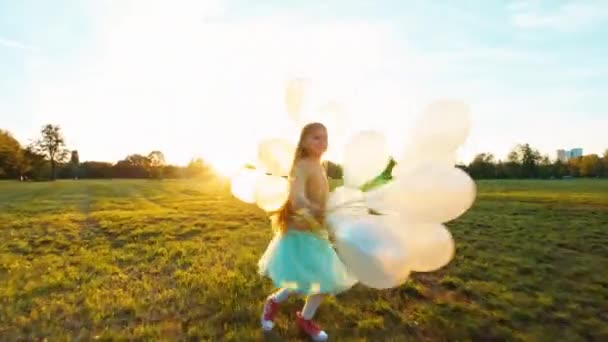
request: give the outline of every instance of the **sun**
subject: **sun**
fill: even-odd
[[[236,161],[225,159],[217,159],[210,161],[212,171],[213,170],[218,176],[225,178],[229,178],[238,172],[239,169],[243,167],[246,163],[240,163]]]
[[[242,145],[238,145],[234,144],[234,145],[215,149],[217,150],[209,150],[207,153],[203,154],[203,159],[210,165],[212,170],[219,176],[225,178],[229,178],[233,176],[246,165],[251,163],[255,160],[249,151],[243,149]]]

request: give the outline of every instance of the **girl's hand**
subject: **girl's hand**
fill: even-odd
[[[325,210],[322,206],[317,204],[318,203],[310,203],[309,207],[311,212],[312,212],[312,215],[316,217],[324,216],[325,212]]]
[[[303,208],[296,211],[296,220],[301,223],[302,223],[310,229],[312,230],[316,230],[322,227],[322,225],[318,220],[316,216],[312,214],[310,210],[307,208]]]

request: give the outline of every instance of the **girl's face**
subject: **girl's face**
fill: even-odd
[[[306,137],[303,145],[306,150],[312,155],[316,157],[320,157],[327,150],[328,144],[327,130],[323,127],[315,127]]]

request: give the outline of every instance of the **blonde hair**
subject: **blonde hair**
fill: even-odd
[[[304,158],[308,157],[308,152],[303,145],[305,139],[309,135],[317,128],[327,129],[322,123],[314,122],[306,125],[302,128],[297,147],[295,151],[293,161],[290,170],[289,178],[293,177],[294,168],[298,161]],[[288,199],[278,211],[273,216],[273,225],[282,233],[287,232],[288,219],[293,214],[291,206],[291,201]]]

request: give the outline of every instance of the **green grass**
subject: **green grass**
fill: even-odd
[[[264,340],[258,323],[263,299],[273,290],[269,280],[257,276],[257,262],[273,234],[262,211],[232,198],[225,184],[195,181],[113,181],[60,181],[52,183],[32,183],[0,182],[0,340],[214,340],[235,341]],[[410,281],[397,289],[378,291],[359,286],[322,304],[317,317],[333,340],[378,341],[429,340],[437,341],[476,340],[608,341],[608,181],[496,181],[480,182],[477,202],[468,213],[448,225],[457,241],[457,257],[440,272],[414,275]],[[275,332],[265,337],[270,340],[302,340],[293,324],[293,314],[304,302],[295,298],[286,303]]]

